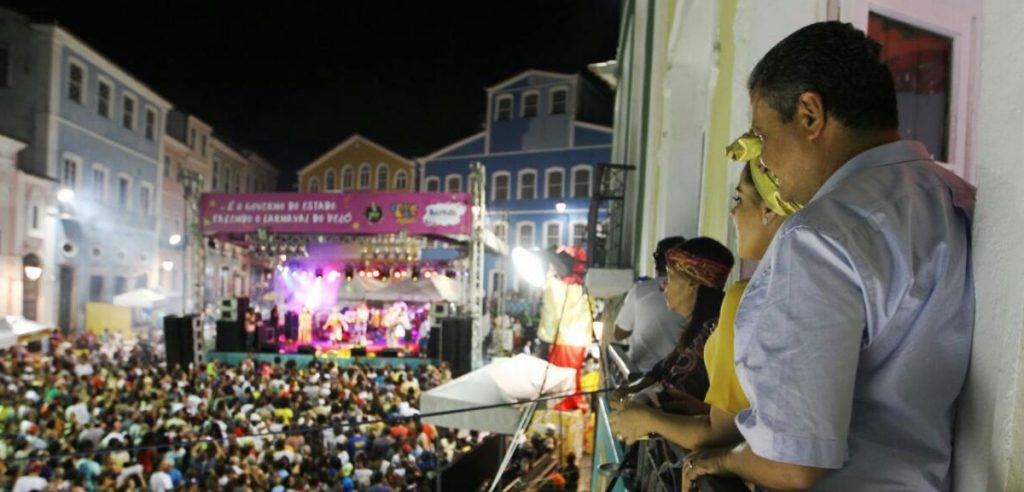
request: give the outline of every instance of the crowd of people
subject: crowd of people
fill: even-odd
[[[213,362],[197,367],[165,366],[160,348],[142,338],[135,343],[86,335],[67,338],[54,337],[49,354],[36,354],[17,347],[0,353],[0,489],[18,491],[164,491],[168,490],[241,491],[367,490],[372,492],[414,490],[427,487],[438,468],[468,452],[484,436],[435,427],[417,420],[419,394],[452,378],[447,365],[393,366],[340,365],[315,360],[304,368],[292,363],[267,363],[247,359],[234,366]]]

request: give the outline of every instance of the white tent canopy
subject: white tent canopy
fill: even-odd
[[[553,395],[569,395],[575,388],[576,370],[552,365],[536,357],[521,354],[511,358],[498,359],[486,366],[424,393],[420,402],[420,411],[425,414],[522,401]],[[514,434],[521,418],[522,406],[508,406],[497,408],[454,413],[424,418],[425,422],[445,427],[508,434]]]
[[[0,349],[5,349],[18,344],[20,338],[25,337],[41,336],[53,331],[53,329],[46,326],[19,316],[5,316],[0,319]]]
[[[140,288],[135,290],[123,293],[118,295],[113,298],[113,305],[135,308],[152,308],[166,303],[176,297],[178,294],[161,289]]]

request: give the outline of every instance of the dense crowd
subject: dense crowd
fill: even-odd
[[[88,336],[52,340],[50,355],[31,354],[18,347],[0,354],[0,489],[16,491],[123,490],[286,491],[297,490],[381,491],[419,490],[429,484],[438,467],[468,451],[483,436],[436,428],[417,420],[419,394],[452,378],[447,366],[339,366],[331,362],[314,361],[304,368],[292,362],[265,363],[246,359],[236,367],[212,362],[201,367],[167,368],[158,348],[144,340],[131,343]]]

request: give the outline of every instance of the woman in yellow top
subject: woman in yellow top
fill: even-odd
[[[735,414],[750,406],[735,372],[734,359],[734,320],[747,280],[743,280],[729,287],[723,300],[717,327],[706,342],[704,356],[710,387],[704,401],[711,406],[710,415],[673,415],[648,406],[632,404],[613,414],[610,419],[614,431],[628,442],[655,433],[688,449],[695,449],[737,443],[743,440],[734,423]],[[785,217],[799,209],[798,205],[781,200],[775,180],[761,168],[758,162],[761,142],[749,132],[729,146],[728,152],[734,160],[749,161],[742,172],[731,212],[738,239],[738,257],[747,260],[758,260],[762,258]]]

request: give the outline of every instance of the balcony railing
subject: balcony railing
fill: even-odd
[[[615,434],[608,421],[609,408],[605,394],[597,396],[596,408],[597,418],[595,429],[594,474],[592,478],[591,492],[619,491],[672,492],[680,490],[682,458],[686,455],[686,450],[658,437],[639,441],[628,451],[636,454],[627,458],[624,446],[614,438]],[[608,344],[603,361],[603,374],[606,387],[621,387],[640,379],[643,375],[629,360],[623,347],[616,344]],[[747,487],[739,479],[728,477],[706,476],[698,480],[698,489],[702,492],[748,492]],[[627,459],[630,463],[632,470],[622,470],[618,479],[611,473],[601,473],[617,469]]]

